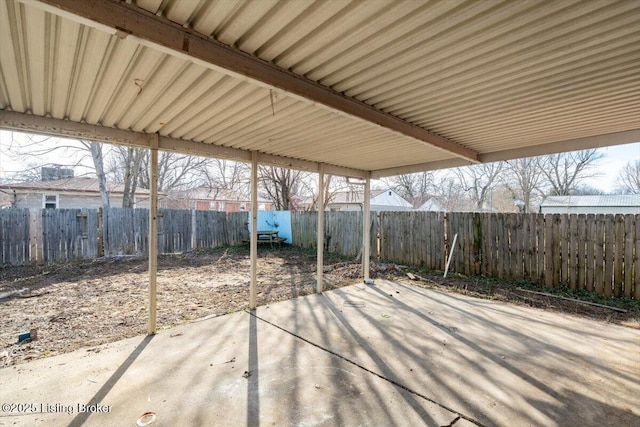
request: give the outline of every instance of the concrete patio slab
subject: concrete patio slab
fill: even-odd
[[[435,426],[504,425],[564,426],[569,425],[637,425],[640,421],[640,331],[554,313],[422,289],[393,282],[377,281],[375,286],[356,285],[262,307],[252,313],[241,312],[184,325],[149,337],[139,337],[0,370],[0,402],[4,403],[0,425],[134,425],[142,413],[153,412],[156,417],[155,426],[362,425],[431,425]]]

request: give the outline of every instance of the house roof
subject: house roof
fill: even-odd
[[[96,193],[100,192],[98,179],[86,177],[74,177],[55,180],[38,181],[10,184],[4,184],[0,185],[0,189],[29,191],[44,191],[67,192],[75,192]],[[124,194],[124,184],[107,183],[108,187],[108,191],[112,194]],[[137,188],[135,193],[139,195],[143,194],[148,195],[150,191],[147,189]]]
[[[322,163],[325,173],[374,178],[403,173],[639,141],[640,87],[637,64],[640,53],[640,3],[636,1],[453,1],[425,2],[268,1],[46,0],[30,1],[4,0],[0,4],[0,127],[146,147],[157,144],[161,149],[249,161],[255,151],[258,162],[318,171]]]
[[[363,191],[342,191],[340,192],[336,192],[331,199],[330,203],[335,204],[363,204]],[[389,191],[393,192],[394,198],[399,202],[396,206],[412,207],[411,203],[410,203],[400,196],[394,191],[390,189],[376,189],[370,191],[371,198],[372,200],[377,197]]]
[[[445,210],[442,206],[434,197],[430,198],[425,202],[417,208],[417,210],[422,211],[443,211]]]
[[[544,207],[634,207],[638,207],[640,212],[640,195],[596,195],[592,196],[548,196],[540,205]]]

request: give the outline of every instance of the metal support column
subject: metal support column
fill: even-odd
[[[323,261],[324,239],[324,187],[325,183],[324,172],[324,164],[320,163],[319,166],[319,172],[317,206],[317,293],[323,293]]]
[[[364,189],[364,198],[363,221],[363,243],[362,260],[363,276],[365,280],[369,279],[370,271],[370,200],[370,176],[368,175],[365,180]]]
[[[159,135],[155,134],[151,136],[150,153],[150,168],[149,172],[150,184],[149,230],[149,311],[148,334],[152,335],[156,333],[157,303],[157,268],[158,246],[158,226],[157,222],[158,214],[157,210],[158,198],[158,155]]]
[[[258,197],[257,187],[258,177],[258,152],[252,150],[251,157],[252,162],[251,171],[251,224],[250,247],[250,292],[249,303],[250,309],[255,309],[257,305],[257,235]]]

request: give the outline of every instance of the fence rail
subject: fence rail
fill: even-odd
[[[443,270],[453,239],[457,235],[450,270],[464,275],[483,275],[512,280],[525,280],[549,287],[565,285],[573,289],[582,289],[607,296],[623,296],[640,299],[640,215],[590,215],[403,212],[383,212],[371,215],[371,256],[406,264],[417,265],[439,270]],[[3,266],[93,258],[101,255],[136,254],[145,256],[148,252],[148,230],[149,212],[145,209],[110,208],[105,210],[79,209],[0,209],[0,260]],[[187,252],[194,249],[239,244],[247,238],[248,213],[226,213],[206,211],[159,210],[159,253]],[[325,250],[349,256],[360,255],[362,243],[362,212],[325,212]],[[291,223],[293,244],[304,247],[316,247],[317,212],[292,212]]]

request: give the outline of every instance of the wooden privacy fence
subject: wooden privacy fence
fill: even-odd
[[[325,212],[324,219],[324,237],[325,249],[330,252],[337,253],[347,256],[356,256],[361,253],[362,243],[362,223],[363,213],[355,210],[354,212]],[[317,212],[291,212],[292,241],[294,245],[309,248],[316,247],[317,239]],[[378,219],[376,215],[371,214],[371,241],[372,255],[376,255]]]
[[[385,260],[443,270],[454,235],[458,235],[452,258],[450,271],[468,275],[482,275],[511,280],[525,280],[548,287],[567,286],[573,289],[582,289],[607,296],[623,296],[640,299],[640,215],[569,215],[408,212],[383,212],[371,215],[371,255]],[[111,208],[104,211],[87,209],[0,209],[0,244],[2,265],[19,265],[34,262],[47,262],[93,258],[97,256],[129,254],[144,255],[148,254],[148,209]],[[159,251],[163,253],[184,252],[195,249],[238,244],[248,237],[248,212],[229,213],[206,211],[158,210]],[[362,212],[325,212],[325,250],[349,256],[358,256],[362,246]],[[292,243],[304,247],[316,247],[317,212],[291,212]]]
[[[454,235],[458,234],[449,271],[467,275],[482,275],[511,280],[526,280],[546,287],[567,286],[573,289],[581,289],[607,296],[623,296],[640,299],[640,215],[589,215],[462,213],[414,212],[382,212],[372,215],[372,256],[404,264],[422,266],[443,271]],[[359,253],[362,233],[362,214],[358,212],[325,212],[325,241],[327,250],[350,256]],[[315,247],[317,213],[292,213],[293,243],[305,247]]]
[[[30,259],[30,218],[28,209],[2,209],[0,212],[0,265],[18,265],[28,263]]]
[[[148,255],[148,237],[149,213],[147,209],[112,208],[103,210],[87,209],[0,209],[0,265],[23,265],[33,262],[48,262],[95,258],[103,255]],[[158,213],[158,248],[160,253],[186,252],[194,249],[214,247],[230,244],[240,244],[248,234],[247,227],[248,216],[247,212],[233,213],[161,209]]]
[[[529,281],[546,287],[567,286],[573,289],[584,290],[607,296],[623,296],[640,299],[640,215],[593,215],[450,213],[446,214],[415,212],[381,212],[380,217],[380,257],[402,263],[425,266],[438,270],[442,270],[454,235],[458,235],[449,270],[467,275],[484,275],[504,279]]]

